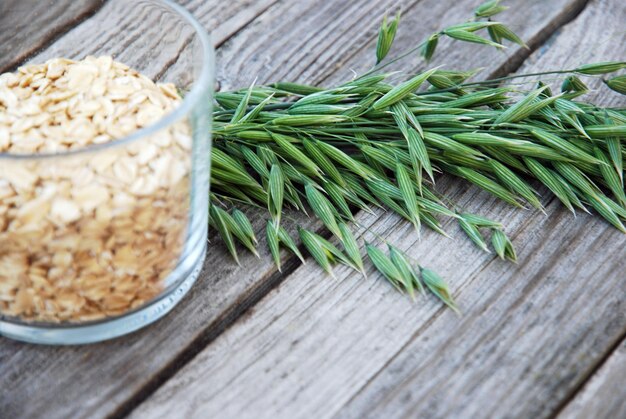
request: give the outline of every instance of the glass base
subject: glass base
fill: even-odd
[[[171,311],[188,292],[198,277],[202,267],[206,252],[206,240],[204,240],[205,246],[199,246],[188,256],[187,261],[193,261],[186,271],[186,279],[167,293],[145,306],[121,316],[87,324],[68,324],[42,325],[23,323],[15,323],[0,319],[0,335],[12,339],[30,343],[52,345],[74,345],[94,343],[115,338],[128,334],[144,327],[161,318]]]

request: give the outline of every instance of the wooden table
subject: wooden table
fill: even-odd
[[[282,273],[276,270],[264,246],[260,260],[246,254],[239,265],[234,264],[217,239],[211,241],[204,272],[188,297],[166,318],[140,332],[113,341],[82,347],[47,347],[24,344],[0,338],[0,418],[189,417],[270,418],[455,417],[626,417],[626,238],[598,217],[580,214],[576,218],[562,209],[548,193],[543,200],[548,216],[535,211],[518,211],[455,179],[441,177],[436,187],[470,210],[504,221],[518,248],[520,263],[512,266],[478,250],[451,225],[446,225],[455,241],[427,231],[419,242],[411,227],[394,215],[382,213],[355,215],[361,223],[407,250],[410,256],[435,269],[448,280],[464,314],[458,316],[431,297],[412,301],[394,290],[368,267],[368,278],[339,267],[333,280],[313,263],[302,265],[285,253]],[[212,34],[217,50],[217,79],[222,89],[248,86],[256,76],[260,82],[284,80],[331,85],[371,66],[378,25],[384,12],[402,9],[403,17],[395,51],[407,48],[434,31],[470,16],[476,1],[428,0],[297,1],[281,0],[181,0]],[[511,9],[501,15],[529,44],[530,50],[510,46],[503,54],[484,47],[443,42],[433,64],[462,69],[485,67],[481,77],[564,68],[587,62],[626,58],[626,6],[622,0],[508,0]],[[0,70],[8,69],[26,52],[63,42],[81,42],[81,35],[100,27],[100,42],[106,39],[107,10],[117,1],[59,1],[55,3],[5,0],[0,3]],[[24,21],[19,52],[7,46],[9,22]],[[604,104],[625,104],[623,98],[597,86],[590,97]],[[413,56],[399,67],[415,72],[424,66]],[[315,221],[299,219],[312,228],[319,228]],[[261,232],[264,227],[261,219],[255,226]]]

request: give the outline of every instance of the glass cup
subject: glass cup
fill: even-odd
[[[68,139],[69,149],[38,151],[34,153],[0,152],[0,334],[17,340],[47,344],[84,344],[121,336],[148,325],[168,313],[187,293],[199,274],[206,252],[208,217],[211,99],[213,64],[213,50],[207,33],[184,9],[168,0],[113,0],[105,4],[92,16],[39,51],[30,52],[30,45],[46,45],[50,33],[17,38],[8,43],[19,53],[24,50],[28,55],[4,71],[15,71],[20,65],[43,62],[59,57],[75,60],[89,59],[92,65],[101,68],[113,65],[109,56],[160,84],[171,83],[160,88],[174,98],[179,91],[184,97],[162,115],[148,114],[149,122],[135,125],[121,118],[102,122],[115,140],[74,147]],[[149,95],[128,98],[129,103],[141,100],[160,101]],[[70,128],[61,126],[57,135],[73,136]],[[50,8],[60,7],[50,0]]]

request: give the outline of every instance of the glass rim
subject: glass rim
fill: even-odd
[[[178,14],[191,25],[200,41],[203,57],[199,77],[192,85],[191,90],[184,96],[180,105],[157,121],[145,127],[139,129],[126,136],[101,144],[93,144],[73,150],[49,153],[10,153],[4,152],[0,153],[0,160],[33,160],[66,157],[90,153],[107,149],[134,142],[142,138],[152,135],[176,122],[190,112],[199,100],[203,99],[203,92],[211,82],[211,71],[213,56],[213,49],[209,35],[200,23],[183,7],[170,0],[157,0]]]

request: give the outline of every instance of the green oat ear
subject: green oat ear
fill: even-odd
[[[366,250],[369,258],[376,269],[397,289],[402,292],[404,282],[400,271],[384,253],[378,248],[366,242]]]
[[[319,236],[305,229],[298,228],[300,239],[307,250],[324,271],[333,277],[334,277],[331,264],[334,260],[333,256],[322,244],[319,240]]]
[[[254,230],[251,223],[249,219],[243,212],[238,209],[234,209],[232,215],[234,219],[245,236],[247,236],[254,244],[258,244],[258,241],[255,235]]]
[[[266,240],[275,264],[280,273],[281,271],[282,273],[279,246],[279,242],[278,233],[275,225],[274,225],[269,219],[266,224]]]
[[[430,61],[435,53],[436,48],[438,44],[439,37],[440,35],[436,33],[431,35],[423,46],[420,52],[425,61]]]
[[[307,201],[316,215],[324,224],[336,237],[341,238],[342,234],[339,228],[336,217],[336,210],[329,200],[310,183],[305,185],[305,190]]]
[[[492,244],[496,252],[501,259],[507,259],[515,263],[517,260],[517,256],[515,250],[511,241],[501,229],[495,229],[492,233]]]
[[[403,164],[397,163],[396,172],[396,179],[401,192],[408,215],[410,216],[413,224],[419,236],[421,223],[420,220],[420,211],[417,200],[417,196],[415,192],[415,186]],[[420,184],[420,190],[421,188],[421,182]]]
[[[462,41],[466,42],[482,44],[494,47],[500,49],[507,48],[501,44],[487,39],[468,31],[464,30],[446,30],[442,33],[453,39]]]
[[[500,5],[500,0],[491,0],[482,4],[475,9],[474,13],[476,17],[488,18],[500,13],[503,11],[508,9],[508,7]]]
[[[238,265],[240,264],[234,241],[233,236],[226,223],[218,209],[217,205],[210,205],[209,213],[211,221],[214,224],[218,231],[229,252]]]
[[[507,27],[501,24],[496,24],[487,28],[491,39],[498,44],[502,44],[502,39],[505,39],[518,45],[526,49],[530,49],[523,40]]]
[[[281,226],[278,231],[278,235],[279,243],[281,244],[294,254],[303,264],[307,264],[305,259],[298,248],[295,242],[286,230]]]
[[[269,184],[267,198],[268,196],[267,206],[271,216],[274,221],[275,228],[278,229],[280,222],[283,207],[284,189],[285,181],[282,169],[278,163],[272,165],[268,183]]]
[[[379,99],[373,104],[373,109],[377,110],[385,108],[390,106],[406,97],[408,95],[414,92],[433,74],[438,70],[434,68],[415,76],[409,80],[393,88]]]
[[[445,282],[437,273],[429,269],[420,266],[420,272],[422,280],[430,291],[448,306],[457,313],[461,314],[455,302],[452,297],[447,284]]]
[[[479,248],[488,253],[490,252],[488,247],[477,226],[466,219],[462,217],[458,219],[458,221],[461,228],[465,233]]]
[[[361,256],[358,244],[352,232],[348,226],[344,223],[340,223],[339,227],[341,234],[340,240],[346,252],[347,256],[357,269],[366,277],[366,273],[364,267],[363,261]]]
[[[610,62],[601,62],[583,65],[576,68],[574,72],[581,74],[588,75],[598,75],[610,73],[626,68],[626,62],[619,62],[614,61]]]
[[[415,299],[414,293],[414,289],[417,289],[421,294],[425,294],[424,288],[419,278],[419,274],[415,269],[406,254],[396,247],[388,243],[388,247],[391,261],[396,267],[400,273],[402,278],[404,287],[412,299]]]
[[[384,16],[382,24],[379,33],[376,49],[376,64],[380,63],[387,55],[390,49],[395,38],[396,33],[397,29],[400,19],[400,12],[398,12],[395,18],[389,23],[387,23],[387,16]]]
[[[623,76],[617,76],[605,81],[606,85],[611,89],[621,94],[626,95],[626,75],[621,75]]]

